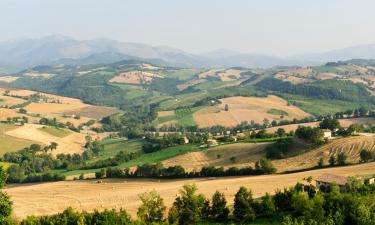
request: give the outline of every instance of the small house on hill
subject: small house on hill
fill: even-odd
[[[324,191],[329,189],[332,185],[336,185],[339,186],[340,190],[340,191],[344,192],[347,191],[348,187],[348,181],[347,177],[337,175],[329,174],[323,174],[317,178],[316,181],[316,187],[319,189]]]
[[[324,129],[322,130],[323,132],[323,137],[329,139],[333,138],[332,137],[332,131],[328,129]]]

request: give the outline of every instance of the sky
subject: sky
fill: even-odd
[[[287,56],[301,53],[314,52],[323,52],[329,50],[358,45],[375,43],[375,0],[370,0],[0,0],[0,41],[22,38],[35,38],[49,35],[60,34],[80,39],[108,38],[125,42],[134,42],[155,45],[164,45],[178,48],[193,53],[201,53],[219,49],[229,49],[240,52],[269,54],[280,56]]]

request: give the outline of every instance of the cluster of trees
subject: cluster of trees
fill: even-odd
[[[84,212],[76,212],[69,208],[63,212],[55,215],[37,217],[31,216],[20,222],[24,225],[39,224],[60,224],[64,225],[73,224],[156,224],[176,224],[180,225],[197,224],[251,224],[258,219],[266,218],[273,223],[285,225],[313,225],[317,224],[356,225],[371,225],[375,223],[375,207],[370,200],[375,195],[375,185],[365,185],[352,178],[348,193],[340,193],[338,186],[333,186],[326,192],[318,192],[312,184],[305,185],[298,183],[292,188],[277,191],[274,195],[266,194],[260,198],[255,199],[251,190],[241,186],[234,197],[233,209],[229,207],[225,195],[217,190],[210,198],[198,193],[197,187],[193,184],[187,184],[183,186],[167,213],[163,198],[155,191],[146,192],[139,195],[141,202],[137,212],[138,220],[132,220],[125,211],[106,210],[102,212],[96,211],[92,213]],[[307,180],[311,182],[312,178]]]
[[[284,139],[279,139],[274,143],[267,146],[265,150],[266,152],[266,157],[270,159],[278,159],[285,158],[292,150],[294,143],[293,138],[286,138]]]
[[[207,134],[193,133],[184,134],[180,134],[174,133],[176,134],[168,134],[164,135],[161,137],[149,135],[147,135],[145,139],[148,142],[145,142],[142,146],[142,148],[143,152],[148,153],[154,152],[169,147],[178,145],[185,144],[185,138],[189,139],[189,143],[203,143],[207,140],[208,136]]]
[[[7,117],[7,118],[5,122],[5,123],[10,124],[14,124],[19,123],[21,125],[25,125],[23,124],[28,123],[29,119],[28,121],[28,117],[24,116],[20,117]]]
[[[316,144],[320,144],[323,143],[324,139],[323,141],[324,134],[322,130],[318,127],[314,128],[304,126],[300,126],[296,129],[295,134],[297,137],[302,139]]]
[[[375,153],[372,151],[368,151],[370,150],[363,149],[362,151],[361,149],[360,156],[360,162],[367,162],[374,161],[375,159]]]
[[[222,167],[204,167],[199,171],[186,172],[184,168],[180,166],[176,166],[164,167],[161,163],[155,164],[145,164],[137,167],[137,168],[134,172],[130,172],[128,168],[124,169],[118,168],[112,168],[110,167],[97,172],[96,177],[99,178],[107,177],[108,178],[132,178],[136,177],[159,178],[182,178],[205,177],[234,176],[250,175],[254,175],[269,174],[276,173],[276,169],[270,161],[266,159],[262,159],[255,164],[255,168],[250,167],[242,168],[232,167],[225,169]]]
[[[41,151],[48,152],[46,151],[56,149],[57,143],[53,142],[43,148],[37,144],[32,144],[31,146],[17,152],[10,152],[4,154],[0,161],[13,163],[9,166],[7,171],[9,175],[8,179],[8,183],[18,183],[31,182],[52,181],[63,180],[66,178],[59,174],[52,173],[49,171],[56,169],[63,169],[70,170],[89,167],[90,165],[94,168],[100,168],[86,163],[86,161],[99,154],[99,153],[104,147],[96,141],[93,142],[89,141],[86,144],[86,149],[82,155],[78,154],[58,154],[55,158],[48,154],[41,154]],[[101,167],[118,165],[116,164],[106,164]],[[123,157],[118,152],[117,160]]]

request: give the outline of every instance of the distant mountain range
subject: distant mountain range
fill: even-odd
[[[118,61],[131,59],[142,60],[164,66],[187,67],[232,67],[236,66],[247,67],[258,67],[318,65],[330,61],[347,60],[355,58],[375,59],[375,45],[364,45],[320,53],[298,55],[285,58],[276,57],[262,54],[240,53],[228,50],[222,49],[203,54],[191,54],[178,49],[165,46],[152,46],[144,44],[120,42],[108,39],[80,40],[76,40],[69,37],[57,35],[35,39],[19,39],[11,41],[0,42],[0,72],[7,73],[17,72],[23,69],[38,65],[53,64],[74,64],[81,65],[104,63],[110,63]]]

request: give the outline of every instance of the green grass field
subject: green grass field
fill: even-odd
[[[271,108],[273,109],[268,110],[267,113],[270,114],[274,115],[287,116],[288,114],[288,113],[282,110]]]
[[[176,156],[190,152],[199,150],[199,145],[189,144],[187,145],[183,145],[170,147],[159,151],[147,154],[144,154],[137,158],[128,162],[119,165],[119,167],[129,167],[146,164],[147,163],[156,163]]]
[[[313,99],[295,95],[285,94],[281,94],[281,97],[291,102],[306,112],[316,116],[320,115],[333,114],[337,112],[341,112],[345,111],[349,109],[353,109],[358,108],[362,106],[369,108],[373,108],[375,106],[368,102],[352,102],[337,100],[335,100]]]
[[[72,133],[70,132],[72,131],[70,131],[66,129],[54,127],[48,126],[44,126],[38,129],[49,134],[53,136],[62,138],[67,136]]]
[[[176,78],[180,80],[187,80],[192,78],[197,74],[203,71],[199,69],[190,69],[190,68],[188,69],[168,70],[164,70],[160,72],[160,76],[161,75],[165,77],[172,78]]]
[[[190,144],[186,145],[183,145],[171,147],[155,152],[141,155],[141,156],[135,159],[125,163],[123,163],[116,167],[122,168],[131,167],[148,163],[155,163],[180,155],[187,153],[187,152],[198,151],[200,150],[198,145]],[[83,173],[93,173],[100,170],[101,169],[92,169],[88,170],[75,170],[71,171],[57,170],[51,171],[53,172],[60,173],[66,176],[73,175],[77,175]]]
[[[321,73],[335,73],[337,74],[341,72],[341,71],[334,67],[330,66],[316,66],[312,68],[315,71]]]
[[[102,159],[106,159],[112,157],[114,157],[118,152],[123,151],[127,153],[133,152],[137,152],[142,150],[142,145],[143,141],[141,140],[126,140],[119,138],[115,138],[117,139],[107,139],[100,142],[102,143],[104,147],[104,151],[100,153],[99,157],[94,160]]]

